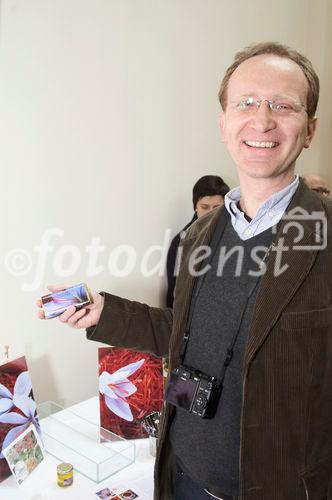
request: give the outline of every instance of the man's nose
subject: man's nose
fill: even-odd
[[[259,132],[266,132],[275,128],[276,126],[276,122],[275,117],[273,112],[270,108],[268,102],[264,100],[260,104],[258,108],[252,117],[252,124],[253,128]]]

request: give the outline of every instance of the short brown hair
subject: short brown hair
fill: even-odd
[[[304,56],[295,50],[285,45],[275,42],[261,42],[263,43],[254,44],[247,47],[236,54],[233,63],[228,68],[222,81],[218,96],[223,110],[226,109],[228,83],[231,76],[238,66],[246,60],[259,55],[270,54],[289,59],[295,62],[302,70],[308,82],[307,105],[307,113],[310,119],[314,117],[317,107],[319,95],[319,79],[310,61]]]

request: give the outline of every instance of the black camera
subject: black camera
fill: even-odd
[[[166,401],[176,406],[184,409],[203,418],[212,418],[215,414],[220,397],[222,385],[218,383],[216,378],[204,374],[196,370],[180,365],[171,372],[165,396]]]

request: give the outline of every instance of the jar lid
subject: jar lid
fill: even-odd
[[[57,466],[57,472],[61,474],[63,474],[70,473],[73,469],[73,465],[69,463],[62,463]]]

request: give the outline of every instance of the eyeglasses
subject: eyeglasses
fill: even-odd
[[[323,195],[324,196],[328,196],[330,194],[330,190],[327,188],[322,187],[318,187],[316,188],[312,188],[312,190]]]
[[[238,101],[230,101],[232,109],[238,112],[249,113],[257,111],[260,107],[263,102],[267,102],[269,109],[279,115],[289,115],[299,113],[303,110],[306,111],[306,107],[302,104],[289,99],[280,99],[276,100],[262,99],[257,99],[253,97],[246,97]]]

